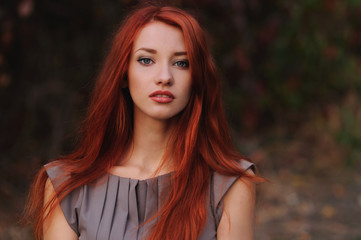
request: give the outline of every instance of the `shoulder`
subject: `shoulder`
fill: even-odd
[[[221,218],[218,226],[217,233],[218,239],[237,239],[241,236],[243,236],[243,239],[253,239],[254,218],[255,200],[255,184],[248,176],[239,178],[234,182],[225,195],[223,199],[223,210]],[[254,174],[252,170],[248,169],[246,172],[251,178]]]
[[[223,199],[228,192],[235,183],[242,179],[242,180],[246,178],[246,176],[241,176],[243,177],[231,175],[231,176],[224,175],[217,172],[214,172],[212,176],[211,183],[211,189],[213,193],[214,200],[213,204],[217,211],[220,208],[222,208]],[[254,164],[246,160],[240,160],[239,163],[239,167],[245,171],[246,175],[254,175]]]
[[[48,176],[45,187],[45,202],[52,201],[55,205],[52,212],[53,217],[49,217],[50,227],[51,231],[48,233],[52,233],[54,229],[56,233],[63,229],[67,229],[70,227],[72,233],[79,234],[78,229],[78,222],[77,209],[81,206],[84,195],[84,186],[75,189],[68,193],[64,194],[67,190],[69,186],[67,182],[70,178],[70,174],[66,170],[66,166],[60,161],[56,161],[49,163],[44,166],[46,172]],[[58,200],[57,196],[63,196]],[[58,225],[62,227],[54,227]],[[59,193],[60,190],[62,193]]]
[[[224,175],[217,172],[213,173],[211,181],[211,201],[215,223],[217,227],[217,239],[238,239],[240,234],[245,237],[245,239],[252,239],[254,206],[255,198],[255,188],[253,179],[255,168],[254,164],[246,160],[240,160],[239,165],[240,169],[244,170],[244,174],[238,175]],[[246,238],[248,234],[250,237]]]
[[[249,207],[253,206],[253,205],[255,201],[255,183],[248,177],[241,177],[236,180],[225,195],[223,200],[224,202],[224,210],[231,209],[237,210],[238,209],[242,209],[243,206],[249,206]],[[254,174],[252,170],[248,169],[246,172],[248,176],[254,176]]]
[[[46,216],[47,216],[44,220],[43,231],[43,235],[44,239],[77,239],[77,233],[75,225],[76,224],[69,221],[69,217],[71,214],[71,209],[67,208],[65,203],[69,202],[69,195],[66,197],[59,203],[57,196],[57,189],[62,183],[68,179],[67,175],[65,171],[61,162],[56,161],[45,165],[44,167],[46,172],[48,176],[45,186],[44,203],[46,207]]]
[[[69,178],[69,176],[66,172],[64,163],[60,161],[54,161],[44,165],[44,167],[46,172],[49,178],[48,183],[48,184],[52,183],[53,187],[56,189],[58,186]]]
[[[77,239],[77,234],[69,224],[59,204],[56,199],[55,195],[55,191],[52,182],[49,177],[46,182],[45,188],[44,201],[45,205],[50,206],[46,210],[46,216],[48,216],[44,219],[43,234],[43,239],[66,239],[73,240]],[[49,208],[53,210],[49,212]]]
[[[71,187],[74,181],[71,176],[71,173],[67,169],[66,165],[60,161],[56,161],[43,165],[48,176],[45,188],[46,190],[50,189],[56,193],[57,197],[60,197],[60,204],[63,210],[67,207],[75,205],[79,205],[83,197],[85,185],[80,186],[72,189]],[[71,209],[66,209],[69,211]]]

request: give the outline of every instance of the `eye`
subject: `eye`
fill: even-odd
[[[137,60],[137,61],[142,64],[145,65],[149,65],[155,62],[150,58],[142,57]]]
[[[184,69],[189,68],[189,64],[188,60],[182,60],[175,62],[174,65],[181,68],[186,68]]]

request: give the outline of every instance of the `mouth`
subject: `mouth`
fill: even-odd
[[[159,90],[150,94],[149,97],[154,101],[160,103],[169,103],[173,101],[175,97],[174,96],[171,92],[167,91],[163,91]]]

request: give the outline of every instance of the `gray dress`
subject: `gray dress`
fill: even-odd
[[[136,240],[146,239],[148,231],[156,220],[145,222],[149,219],[159,210],[162,203],[161,193],[163,190],[167,191],[171,174],[170,173],[149,179],[141,180],[120,177],[109,173],[92,184],[85,185],[76,189],[69,194],[61,201],[60,205],[66,219],[71,227],[77,234],[81,240]],[[199,239],[202,240],[213,240],[217,239],[217,229],[222,213],[223,203],[222,198],[228,190],[237,179],[237,177],[221,175],[215,172],[211,176],[208,194],[206,204],[207,204],[208,216],[205,227]],[[62,171],[60,167],[47,168],[47,173],[55,189],[62,181]],[[253,164],[247,161],[243,160],[240,162],[243,169],[253,168]]]

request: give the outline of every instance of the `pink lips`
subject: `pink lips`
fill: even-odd
[[[150,94],[149,97],[154,101],[160,103],[169,103],[173,101],[174,97],[174,96],[171,92],[167,91],[158,90]]]

